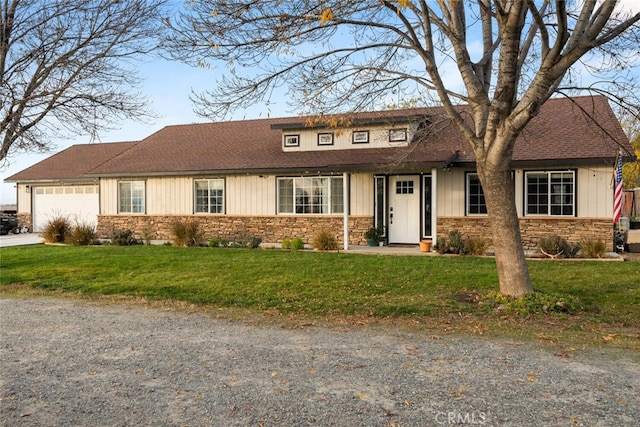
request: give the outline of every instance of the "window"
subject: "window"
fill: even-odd
[[[213,213],[220,214],[224,213],[224,179],[203,179],[194,181],[195,193],[195,213]]]
[[[398,129],[393,129],[389,130],[389,142],[406,141],[407,139],[407,132],[406,128],[400,128]]]
[[[286,147],[290,147],[299,146],[299,135],[284,135],[284,146]]]
[[[307,177],[285,178],[278,178],[278,213],[301,214],[332,214],[343,213],[344,209],[343,178],[341,177]]]
[[[477,173],[469,173],[466,175],[467,211],[467,215],[487,214],[487,209],[484,195],[482,187]]]
[[[411,179],[407,181],[396,181],[396,194],[413,194],[414,192],[414,183]]]
[[[375,196],[375,202],[374,219],[374,223],[376,227],[386,227],[386,180],[384,176],[374,176]]]
[[[333,143],[333,133],[319,133],[318,136],[318,145],[332,145]]]
[[[570,216],[575,215],[575,171],[554,171],[552,172],[527,172],[525,175],[525,193],[526,215],[566,215]]]
[[[145,213],[145,181],[121,181],[119,184],[119,213]]]
[[[368,143],[369,141],[369,131],[354,131],[352,134],[352,143],[356,144],[363,143]]]

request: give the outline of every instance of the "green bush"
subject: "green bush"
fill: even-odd
[[[605,242],[599,239],[589,239],[581,243],[582,256],[588,258],[602,258],[606,251],[606,246]]]
[[[112,244],[119,246],[129,246],[136,245],[140,244],[140,240],[136,239],[132,230],[126,229],[128,230],[114,230],[111,234],[110,239]]]
[[[77,223],[71,231],[68,236],[67,240],[69,244],[76,245],[92,245],[96,243],[97,239],[97,233],[95,228],[92,224],[82,223]]]
[[[204,232],[200,228],[198,221],[193,220],[189,221],[176,220],[171,224],[172,241],[175,246],[181,246],[192,247],[201,245],[204,240]]]
[[[281,243],[282,249],[286,249],[295,251],[299,250],[304,249],[304,243],[302,239],[298,237],[297,237],[292,240],[287,239],[283,240],[282,245]]]
[[[209,240],[208,245],[210,247],[227,247],[229,246],[229,242],[227,239],[217,238],[213,238]]]
[[[50,243],[62,243],[66,242],[72,231],[72,226],[69,220],[65,217],[60,216],[51,220],[46,224],[42,233],[42,236],[45,242]]]
[[[316,249],[321,250],[334,250],[338,249],[338,242],[335,236],[326,230],[321,230],[313,239],[312,244]]]

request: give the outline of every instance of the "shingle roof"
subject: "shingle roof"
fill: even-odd
[[[323,171],[390,170],[412,171],[427,167],[442,166],[457,152],[456,164],[472,164],[475,160],[471,148],[440,107],[352,114],[353,121],[373,118],[377,123],[388,119],[391,124],[397,117],[429,117],[435,131],[413,142],[407,147],[290,152],[282,151],[282,129],[298,126],[305,121],[304,117],[279,118],[168,126],[121,151],[115,150],[108,161],[89,161],[89,151],[113,144],[104,144],[72,147],[45,161],[47,169],[35,166],[10,177],[14,180],[22,180],[24,176],[35,177],[37,171],[45,174],[39,178],[70,173],[64,169],[63,164],[74,164],[74,177],[84,172],[89,176],[132,176],[209,173],[282,172],[288,171],[307,172]],[[517,165],[614,161],[620,143],[630,150],[629,144],[605,97],[554,98],[545,103],[517,140],[512,161]],[[55,167],[48,170],[48,162],[53,162]]]
[[[117,143],[83,144],[74,145],[23,170],[5,179],[5,181],[10,182],[61,180],[75,180],[86,179],[86,174],[91,170],[129,149],[137,144],[137,142],[119,142]]]

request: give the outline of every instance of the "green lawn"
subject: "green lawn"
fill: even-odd
[[[501,311],[496,304],[488,304],[488,294],[498,289],[494,260],[490,258],[389,256],[323,252],[237,249],[181,248],[162,246],[139,246],[127,247],[107,246],[85,247],[39,245],[0,249],[0,283],[6,294],[19,285],[50,291],[60,291],[86,295],[119,295],[140,297],[153,301],[180,301],[205,307],[236,308],[326,319],[351,316],[369,319],[409,319],[419,322],[450,322],[463,317],[468,323],[481,322],[484,329],[507,324],[536,324],[542,332],[551,324],[561,330],[596,330],[597,334],[607,333],[613,335],[640,327],[640,262],[561,261],[531,260],[529,266],[535,290],[545,294],[576,297],[583,307],[578,312],[569,314],[549,314],[542,312],[525,316]]]

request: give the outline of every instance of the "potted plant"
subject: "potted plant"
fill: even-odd
[[[636,217],[632,216],[630,217],[629,218],[629,229],[636,230],[640,229],[640,217]]]
[[[378,246],[381,239],[384,234],[384,226],[378,226],[376,227],[372,226],[367,230],[366,230],[364,234],[364,238],[366,239],[369,246]]]

